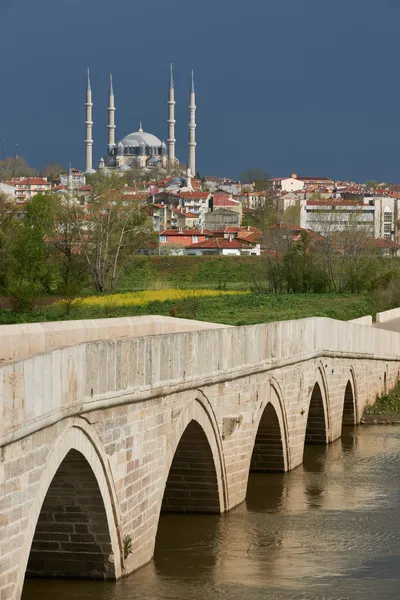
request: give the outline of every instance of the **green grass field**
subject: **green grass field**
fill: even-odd
[[[244,325],[319,316],[323,316],[341,320],[347,320],[374,313],[374,300],[371,294],[358,295],[310,294],[298,295],[290,294],[270,295],[247,293],[208,297],[193,293],[187,289],[182,291],[180,297],[170,300],[152,301],[141,304],[134,303],[134,293],[132,303],[126,302],[119,304],[113,301],[113,295],[102,296],[102,303],[77,305],[68,316],[60,305],[46,306],[32,313],[15,313],[7,309],[0,310],[0,324],[34,322],[73,319],[81,319],[144,315],[148,314],[181,317],[232,325]]]
[[[188,287],[200,289],[206,288],[236,290],[248,290],[252,285],[253,276],[261,279],[265,278],[266,265],[264,258],[252,256],[244,257],[227,257],[211,256],[207,257],[177,256],[172,257],[164,256],[157,256],[147,257],[136,257],[132,267],[121,278],[118,285],[118,292],[175,287]]]

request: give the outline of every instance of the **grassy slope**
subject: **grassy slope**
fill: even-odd
[[[202,257],[179,256],[175,257],[161,256],[136,257],[131,269],[121,278],[118,287],[119,291],[133,291],[150,288],[157,288],[157,285],[168,287],[216,288],[226,286],[226,289],[249,289],[252,283],[252,275],[262,279],[266,269],[265,259],[261,257],[220,257],[216,256]]]
[[[248,293],[238,295],[214,297],[202,297],[194,300],[189,296],[181,301],[154,301],[141,306],[114,306],[110,303],[103,306],[77,307],[69,317],[62,314],[60,307],[52,306],[45,307],[39,312],[28,314],[15,314],[8,310],[0,310],[0,323],[13,323],[47,321],[70,318],[74,319],[97,318],[154,314],[190,318],[233,325],[241,325],[318,316],[325,316],[342,320],[346,320],[373,313],[373,298],[369,295],[330,295],[326,294],[282,295],[265,295]]]

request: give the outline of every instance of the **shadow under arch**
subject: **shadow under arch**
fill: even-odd
[[[191,420],[182,435],[175,452],[165,486],[161,508],[161,512],[195,513],[193,512],[221,514],[221,508],[218,479],[212,450],[206,435],[200,424],[195,420]]]
[[[281,430],[281,427],[277,413],[272,403],[269,401],[263,411],[258,427],[250,463],[250,472],[283,472],[286,470],[284,446],[284,442]]]
[[[305,437],[305,444],[326,444],[328,440],[327,429],[327,418],[324,401],[320,386],[318,382],[316,382],[313,389],[310,400]]]
[[[79,578],[118,579],[122,573],[121,541],[119,535],[119,521],[116,497],[111,474],[99,440],[87,422],[78,418],[70,420],[49,453],[30,512],[15,590],[15,599],[21,596],[25,576]]]
[[[349,426],[353,426],[357,423],[356,405],[355,396],[351,380],[348,380],[345,390],[344,395],[343,409],[342,420],[342,432],[344,427]]]

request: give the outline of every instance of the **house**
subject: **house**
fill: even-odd
[[[63,173],[60,176],[59,180],[55,181],[56,185],[62,185],[69,186],[73,189],[78,189],[86,185],[86,178],[84,173],[75,168],[71,168],[69,172]]]
[[[152,220],[153,227],[154,231],[163,231],[161,230],[177,227],[177,216],[174,210],[173,205],[167,204],[153,203],[155,204],[147,204],[145,208],[146,212]]]
[[[200,242],[205,241],[212,233],[211,231],[199,229],[165,229],[160,232],[159,238],[160,252],[164,249],[165,253],[173,250],[175,254],[184,254],[185,247]]]
[[[262,231],[257,228],[249,226],[228,226],[217,230],[213,230],[213,237],[217,238],[234,239],[238,239],[238,240],[253,244],[260,244],[262,237]]]
[[[305,186],[305,183],[297,178],[297,176],[294,172],[291,177],[277,178],[272,178],[270,181],[274,190],[279,190],[287,192],[294,192],[303,190]]]
[[[243,209],[250,209],[254,210],[258,208],[262,203],[264,203],[271,198],[271,193],[268,189],[263,191],[246,191],[236,197],[236,198],[242,205]]]
[[[178,229],[188,229],[197,227],[200,225],[199,214],[192,213],[188,211],[186,212],[179,209],[173,209],[173,212],[176,218],[177,225]]]
[[[335,185],[333,180],[326,177],[309,177],[299,176],[295,173],[292,173],[290,177],[282,178],[274,178],[270,180],[272,185],[273,189],[289,192],[297,192],[303,190],[308,190],[312,188],[316,190],[325,189],[332,191]]]
[[[215,177],[205,177],[205,187],[213,193],[222,192],[234,195],[242,193],[244,186],[246,189],[254,187],[252,185],[242,184],[231,179]]]
[[[214,255],[231,256],[254,255],[260,256],[260,245],[254,245],[235,239],[215,238],[211,238],[203,241],[186,246],[185,251],[185,255],[205,256]]]
[[[239,226],[241,221],[240,217],[240,213],[234,211],[229,209],[219,208],[205,214],[204,220],[204,224],[207,229],[216,230],[229,226]]]
[[[16,188],[15,186],[5,182],[0,182],[0,195],[4,195],[9,200],[15,200],[15,196]]]
[[[149,196],[147,202],[150,204],[167,204],[179,209],[183,212],[189,212],[198,215],[199,222],[203,224],[204,222],[204,216],[209,210],[209,205],[211,196],[209,192],[193,191],[185,191],[170,193],[167,191],[158,193],[154,196]]]
[[[11,181],[11,185],[15,186],[16,190],[15,192],[16,202],[23,202],[31,200],[34,196],[40,193],[45,193],[51,191],[51,183],[47,179],[47,177],[41,178],[33,177],[27,178],[22,177],[18,178],[13,178]]]

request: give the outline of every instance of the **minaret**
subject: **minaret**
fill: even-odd
[[[169,167],[172,168],[175,166],[175,141],[176,143],[175,134],[175,97],[173,77],[172,63],[170,66],[169,95],[168,106],[168,157]]]
[[[189,168],[193,177],[197,176],[196,175],[196,136],[195,132],[196,128],[196,121],[195,117],[196,109],[195,98],[194,75],[192,70],[192,79],[190,96],[189,111]]]
[[[73,179],[71,163],[70,161],[69,166],[67,184],[67,189],[69,193],[71,193],[73,189]]]
[[[188,165],[186,173],[186,187],[190,190],[192,190],[192,176],[190,167]]]
[[[115,105],[113,85],[112,75],[110,74],[109,96],[108,113],[108,144],[109,150],[110,152],[115,145]]]
[[[86,132],[85,146],[86,150],[86,173],[94,173],[93,164],[93,147],[92,126],[93,128],[92,111],[93,106],[92,99],[92,95],[89,68],[87,72],[88,80],[87,78],[86,101],[86,122],[85,120]]]

